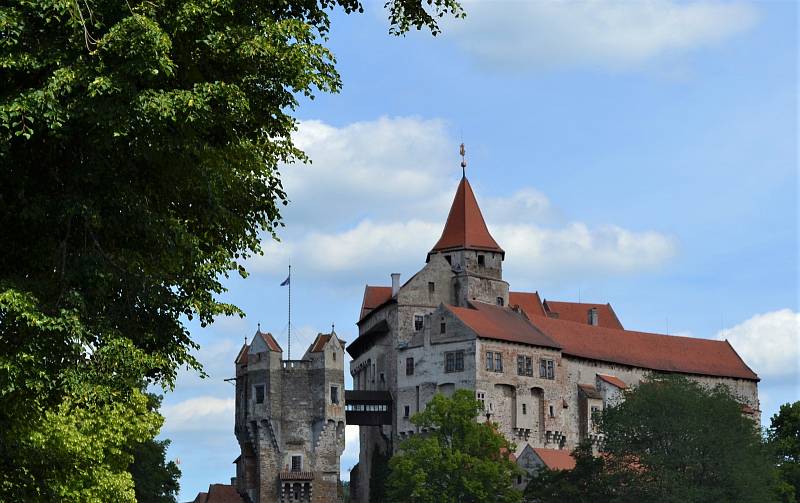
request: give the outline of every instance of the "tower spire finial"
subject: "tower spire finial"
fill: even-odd
[[[462,176],[465,176],[465,169],[467,165],[466,159],[465,156],[465,146],[463,142],[460,145],[460,154],[462,158],[461,164],[462,170]]]

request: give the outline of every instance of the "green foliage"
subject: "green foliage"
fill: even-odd
[[[777,490],[780,500],[785,503],[800,502],[800,401],[795,402],[781,405],[779,412],[771,417],[771,425],[769,429],[769,443],[775,455],[781,482]]]
[[[604,411],[601,421],[601,429],[605,435],[604,450],[622,471],[625,467],[633,474],[630,492],[639,499],[668,502],[688,501],[701,502],[764,502],[770,500],[775,476],[757,424],[742,414],[740,405],[721,384],[709,390],[696,382],[683,377],[670,375],[653,378],[628,391],[623,402]]]
[[[599,430],[606,436],[600,458],[592,458],[587,445],[576,451],[577,468],[571,473],[545,471],[542,477],[531,481],[526,494],[531,501],[552,502],[565,493],[570,501],[625,502],[655,501],[664,502],[774,502],[775,473],[766,447],[756,424],[749,418],[743,416],[739,404],[723,385],[708,389],[694,381],[679,376],[656,376],[625,392],[624,401],[603,411],[600,417]]]
[[[338,6],[347,13],[362,10],[358,0],[129,0],[9,0],[0,6],[0,220],[3,250],[0,256],[0,501],[134,501],[133,482],[126,470],[131,458],[122,448],[154,438],[161,418],[148,408],[140,390],[154,382],[170,389],[181,365],[199,369],[185,320],[197,319],[204,326],[220,315],[243,315],[237,307],[221,301],[224,278],[232,272],[246,277],[243,260],[259,252],[262,235],[274,236],[281,224],[280,207],[288,201],[280,183],[278,164],[307,160],[292,142],[298,97],[338,91],[341,84],[327,40],[330,10]],[[392,0],[387,4],[395,32],[425,27],[438,32],[437,19],[445,14],[464,15],[455,0],[432,0],[422,9],[419,0]]]
[[[163,440],[148,439],[136,445],[131,449],[133,460],[128,469],[133,478],[136,501],[140,503],[175,503],[179,488],[179,481],[181,472],[175,461],[166,461],[166,453],[170,440]],[[160,406],[161,397],[148,393],[149,409],[156,412]]]
[[[515,464],[507,458],[513,447],[491,424],[475,422],[482,407],[470,390],[457,390],[450,399],[438,393],[427,405],[425,410],[414,415],[410,420],[419,427],[429,431],[425,434],[417,435],[403,442],[399,452],[390,461],[390,473],[387,483],[388,501],[421,502],[520,502],[521,494],[513,487],[513,480],[518,472]]]
[[[381,452],[379,449],[375,449],[372,453],[370,478],[369,482],[370,494],[370,503],[387,503],[386,486],[386,481],[390,473],[389,466],[390,454]]]

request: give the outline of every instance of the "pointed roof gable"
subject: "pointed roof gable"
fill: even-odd
[[[392,296],[392,286],[374,286],[366,285],[362,302],[359,320],[363,319],[365,317],[374,309],[391,300]]]
[[[235,360],[236,365],[237,364],[247,364],[247,356],[249,348],[248,344],[245,343],[240,350]]]
[[[270,351],[282,353],[282,349],[271,333],[264,333],[259,330],[255,334],[253,340],[250,345],[248,352],[255,353],[260,352],[261,348],[258,346],[265,346]]]
[[[317,352],[321,352],[328,343],[333,336],[340,345],[343,349],[345,346],[345,342],[338,338],[335,332],[332,332],[328,334],[319,333],[314,341],[309,348],[307,352],[313,353]]]
[[[543,448],[533,448],[533,450],[546,467],[552,470],[571,470],[576,467],[576,462],[570,451],[566,450]]]
[[[519,307],[528,316],[546,316],[538,291],[533,293],[527,292],[515,292],[509,291],[509,305]]]
[[[544,309],[549,317],[579,323],[588,324],[590,309],[597,309],[598,317],[598,326],[623,330],[624,328],[610,304],[584,303],[545,300],[543,303]]]
[[[490,234],[483,217],[472,189],[466,177],[462,177],[461,181],[457,189],[444,229],[440,238],[429,253],[428,260],[431,253],[447,250],[464,249],[474,249],[497,252],[503,254],[504,252]]]

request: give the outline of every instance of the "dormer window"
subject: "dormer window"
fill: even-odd
[[[593,326],[597,326],[599,322],[599,316],[598,309],[596,308],[591,308],[588,312],[588,323]]]
[[[484,267],[485,265],[485,256],[483,255],[479,255],[477,256],[478,264],[480,267]]]

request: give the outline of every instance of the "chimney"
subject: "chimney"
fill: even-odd
[[[589,321],[588,319],[589,324],[593,326],[597,326],[598,324],[599,318],[599,314],[597,308],[594,307],[589,310]]]
[[[392,273],[391,276],[392,284],[392,288],[391,292],[393,298],[396,296],[399,290],[400,284],[400,273]]]

